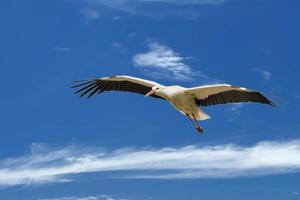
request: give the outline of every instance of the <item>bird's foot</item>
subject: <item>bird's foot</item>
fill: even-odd
[[[201,134],[205,133],[204,132],[204,129],[199,126],[196,126],[196,130]]]

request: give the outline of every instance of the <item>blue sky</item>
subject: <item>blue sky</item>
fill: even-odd
[[[196,199],[203,198],[208,200],[223,199],[273,199],[300,199],[300,152],[299,119],[300,87],[297,83],[299,74],[300,2],[295,0],[288,1],[278,0],[181,0],[81,0],[23,1],[11,0],[1,2],[0,13],[1,30],[0,35],[0,82],[2,94],[0,98],[1,139],[0,144],[0,198],[8,200],[63,200],[135,200]],[[78,98],[69,87],[74,79],[125,74],[153,80],[167,85],[178,84],[189,87],[203,84],[223,82],[255,89],[263,92],[281,107],[277,110],[269,106],[252,104],[216,106],[203,108],[212,118],[201,123],[206,133],[201,136],[196,133],[189,121],[166,102],[133,94],[107,93],[88,100]]]

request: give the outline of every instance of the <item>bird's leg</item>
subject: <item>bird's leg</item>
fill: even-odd
[[[192,120],[188,114],[186,114],[186,115],[191,122],[192,122],[193,126],[197,127],[196,126],[196,125],[193,120]]]
[[[203,130],[198,123],[197,119],[196,121],[194,114],[193,116],[194,120],[192,120],[190,116],[188,115],[190,114],[186,114],[186,115],[190,121],[191,121],[193,125],[196,129],[198,132],[202,134],[203,132]]]
[[[203,134],[204,130],[199,124],[198,121],[193,113],[192,113],[194,121],[195,121],[196,126],[195,127],[200,134]]]

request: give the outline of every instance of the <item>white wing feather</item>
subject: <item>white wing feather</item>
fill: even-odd
[[[117,75],[119,76],[104,77],[99,79],[106,81],[127,81],[143,85],[148,87],[159,86],[164,86],[156,82],[148,80],[135,77],[124,75]]]
[[[227,91],[233,91],[231,90],[251,92],[252,90],[247,89],[242,87],[233,86],[228,84],[214,84],[216,85],[211,85],[201,86],[189,88],[186,91],[194,95],[198,99],[204,99],[208,97],[210,95],[212,95]]]

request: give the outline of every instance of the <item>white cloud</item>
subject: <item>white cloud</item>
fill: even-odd
[[[255,145],[246,147],[232,144],[209,146],[187,146],[179,148],[166,147],[168,148],[154,149],[150,148],[142,149],[126,148],[108,152],[98,149],[84,149],[71,147],[58,150],[51,150],[38,145],[33,145],[33,149],[30,155],[17,158],[11,158],[0,162],[0,185],[4,186],[28,184],[41,184],[50,182],[67,181],[75,181],[70,179],[70,175],[75,174],[81,174],[91,172],[106,172],[106,178],[155,178],[159,179],[200,178],[228,178],[243,176],[256,176],[295,172],[300,170],[300,140],[295,140],[286,142],[260,142]]]
[[[239,114],[241,111],[241,110],[244,105],[243,103],[234,103],[236,104],[232,104],[229,108],[229,110],[235,114]]]
[[[144,2],[157,2],[173,4],[184,5],[192,5],[209,4],[218,4],[223,3],[227,0],[141,0]]]
[[[220,4],[225,2],[228,0],[85,0],[88,2],[92,3],[96,3],[109,7],[116,9],[121,9],[124,7],[130,6],[131,5],[153,3],[163,3],[179,5],[194,5],[213,4],[211,5]]]
[[[133,57],[133,61],[136,67],[146,70],[147,74],[155,78],[166,78],[180,80],[189,80],[202,74],[199,72],[193,71],[191,67],[183,62],[187,60],[170,48],[156,42],[149,44],[149,51],[147,52],[138,54]]]
[[[66,52],[71,51],[71,48],[59,46],[54,46],[52,49],[55,51],[62,52]]]
[[[97,195],[82,197],[75,196],[65,197],[49,198],[44,198],[38,200],[127,200],[123,198],[116,198],[118,197],[102,194],[101,195]]]
[[[300,193],[298,192],[293,192],[292,194],[297,196],[300,195]]]
[[[220,5],[228,0],[83,0],[86,4],[87,7],[83,10],[82,14],[89,19],[98,19],[100,13],[96,10],[102,10],[101,14],[108,13],[110,12],[108,10],[116,11],[120,11],[123,13],[127,13],[137,15],[145,15],[154,17],[170,15],[185,15],[191,17],[197,18],[199,12],[195,12],[195,8],[204,5]],[[155,6],[159,4],[161,9],[151,9],[150,5],[151,6]],[[177,6],[181,6],[181,9],[178,9]],[[105,10],[103,8],[109,8]]]
[[[99,18],[100,16],[99,11],[97,9],[90,7],[85,7],[81,9],[81,14],[89,21],[95,20]]]
[[[122,19],[122,17],[120,16],[114,16],[113,15],[112,20],[116,21]]]
[[[113,47],[118,48],[122,48],[123,46],[121,43],[117,42],[113,42],[112,45]]]
[[[252,69],[259,74],[260,74],[260,75],[263,79],[267,81],[271,79],[272,75],[273,74],[269,71],[265,69],[259,68],[254,68],[256,69]]]
[[[136,33],[132,32],[133,33],[129,33],[127,36],[131,38],[132,38],[136,37]]]
[[[51,182],[72,181],[68,176],[72,174],[80,174],[90,172],[110,172],[110,176],[117,178],[158,178],[162,179],[181,178],[210,178],[266,175],[282,173],[291,173],[300,169],[300,139],[288,142],[261,142],[253,146],[248,147],[244,147],[231,144],[211,146],[187,146],[179,148],[145,149],[132,149],[128,148],[107,152],[95,149],[83,149],[71,147],[55,150],[48,149],[38,145],[33,145],[32,150],[30,155],[17,158],[11,158],[0,162],[0,185],[4,186],[26,184],[40,184]],[[114,175],[114,171],[119,171],[118,176]],[[129,173],[134,171],[134,175]]]

